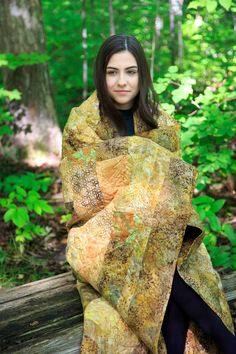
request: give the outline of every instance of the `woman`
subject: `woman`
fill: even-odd
[[[96,90],[81,106],[73,108],[63,133],[63,156],[60,166],[64,200],[67,207],[73,214],[68,224],[67,259],[75,275],[84,311],[84,329],[81,353],[127,354],[136,353],[219,353],[234,354],[236,350],[233,325],[227,302],[222,291],[220,278],[213,268],[204,244],[202,226],[191,204],[193,190],[197,174],[196,169],[181,159],[179,144],[179,124],[161,109],[152,85],[147,62],[142,47],[133,36],[115,35],[108,38],[100,48],[95,63],[94,78]]]

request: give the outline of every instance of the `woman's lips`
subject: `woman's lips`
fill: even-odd
[[[130,92],[128,91],[113,91],[116,93],[122,95],[124,95]]]

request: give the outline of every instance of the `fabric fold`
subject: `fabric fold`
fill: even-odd
[[[119,137],[108,119],[102,119],[99,114],[96,92],[79,107],[72,110],[63,133],[63,156],[60,166],[64,200],[73,212],[72,218],[68,223],[68,237],[66,257],[77,278],[77,286],[84,308],[84,332],[81,353],[165,353],[166,349],[161,332],[161,327],[170,293],[174,272],[177,266],[181,276],[197,291],[222,319],[232,332],[233,326],[227,302],[224,297],[217,274],[212,267],[209,256],[202,243],[204,233],[202,225],[192,206],[192,196],[197,174],[196,168],[181,159],[179,140],[179,124],[161,110],[158,119],[158,129],[150,129],[135,113],[134,124],[136,136]],[[199,336],[189,329],[186,348],[199,350]],[[209,287],[214,286],[214,298],[206,287],[201,291],[202,281],[209,280]],[[208,273],[204,276],[199,259],[204,263]],[[202,279],[195,283],[200,273]],[[221,301],[215,298],[217,294]]]

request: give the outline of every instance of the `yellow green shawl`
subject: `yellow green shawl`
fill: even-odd
[[[179,140],[180,125],[161,109],[158,118],[159,128],[150,130],[135,112],[134,116],[135,136],[119,136],[116,129],[108,118],[100,116],[96,90],[83,104],[72,109],[63,133],[63,154],[60,166],[60,171],[65,205],[74,213],[68,224],[67,260],[77,278],[77,285],[84,311],[84,329],[81,353],[118,354],[167,353],[161,330],[161,326],[170,294],[174,272],[176,267],[181,276],[204,300],[217,314],[233,333],[233,323],[218,274],[213,269],[208,253],[202,242],[204,231],[191,203],[197,173],[195,168],[181,159]],[[191,321],[187,336],[185,353],[218,353],[214,343]],[[190,232],[187,238],[183,240],[184,233],[187,226]]]

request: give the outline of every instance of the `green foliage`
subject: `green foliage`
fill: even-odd
[[[65,213],[67,214],[63,214],[61,217],[60,222],[61,224],[66,223],[71,219],[72,215],[71,213]]]
[[[24,53],[17,55],[15,55],[11,53],[4,54],[0,54],[0,66],[10,68],[8,69],[14,70],[19,67],[21,66],[38,64],[43,63],[48,61],[49,57],[48,55],[33,52],[31,53]]]
[[[0,265],[1,265],[6,261],[7,257],[7,252],[5,251],[4,250],[0,245]]]
[[[3,108],[4,106],[4,101],[5,99],[12,100],[19,100],[21,97],[21,93],[17,90],[16,89],[12,90],[7,90],[2,87],[0,87],[0,143],[2,138],[3,137],[13,135],[14,131],[12,123],[15,119],[7,110]],[[0,67],[2,66],[6,66],[9,68],[11,67],[11,63],[6,59],[6,55],[0,54]]]
[[[223,83],[214,89],[214,93],[208,86],[202,93],[195,92],[192,86],[196,85],[196,80],[190,70],[179,74],[177,66],[171,66],[163,78],[159,78],[153,86],[159,95],[163,94],[163,100],[167,101],[169,105],[163,104],[162,106],[170,113],[177,111],[176,117],[182,124],[182,137],[181,141],[182,145],[183,157],[186,161],[192,163],[198,167],[199,174],[197,182],[197,189],[201,191],[211,184],[236,173],[236,163],[233,150],[231,148],[236,131],[236,119],[235,115],[232,111],[232,104],[235,99],[235,95],[232,89],[230,89],[231,81],[231,76]],[[186,114],[187,110],[190,113]]]
[[[196,189],[200,192],[204,191],[207,193],[209,186],[219,183],[231,175],[235,175],[236,169],[235,153],[231,147],[234,145],[234,139],[236,132],[236,118],[232,109],[235,98],[235,94],[232,88],[232,74],[229,72],[223,83],[212,83],[211,87],[203,87],[200,92],[195,89],[197,82],[197,78],[190,69],[180,73],[178,66],[170,66],[164,76],[158,78],[154,85],[155,89],[164,103],[161,106],[171,114],[176,112],[175,116],[181,122],[182,130],[182,137],[181,141],[182,145],[183,157],[186,161],[197,166],[199,173],[196,185]],[[236,233],[230,224],[222,224],[219,218],[216,214],[221,210],[225,203],[224,199],[216,200],[209,196],[205,195],[201,195],[193,200],[193,204],[205,226],[206,235],[204,239],[204,242],[210,254],[214,266],[222,266],[236,269]],[[219,238],[226,241],[226,245],[219,246]]]
[[[3,136],[9,136],[14,134],[13,129],[10,124],[14,121],[15,118],[7,111],[6,111],[0,107],[0,143]],[[1,96],[1,91],[0,94]]]
[[[19,254],[15,251],[19,248],[15,245],[15,241],[12,239],[9,246],[6,250],[0,247],[0,280],[1,286],[7,288],[21,285],[30,282],[36,281],[43,278],[48,277],[55,275],[55,272],[48,270],[47,259],[36,258],[33,254]]]
[[[206,195],[203,195],[193,199],[193,204],[195,209],[198,213],[200,218],[203,222],[205,226],[205,233],[204,242],[210,253],[213,265],[216,266],[221,266],[236,269],[236,233],[231,225],[226,223],[222,224],[216,214],[222,208],[225,203],[225,199],[220,199],[216,200],[213,198]],[[227,239],[228,245],[219,246],[218,241],[219,237]]]
[[[35,236],[43,236],[47,233],[44,228],[37,224],[38,216],[42,216],[49,213],[50,214],[54,213],[53,207],[49,205],[47,201],[41,198],[41,193],[47,192],[49,187],[53,182],[53,178],[49,175],[28,172],[21,176],[11,175],[4,178],[3,182],[0,183],[0,190],[7,196],[4,198],[0,198],[0,204],[6,211],[3,217],[4,221],[13,223],[15,227],[15,239],[19,244],[19,249],[22,253],[24,250],[24,243],[27,241],[32,241]]]
[[[15,117],[10,114],[9,111],[4,108],[4,99],[6,98],[10,100],[16,100],[20,99],[21,95],[19,91],[17,90],[13,90],[11,91],[3,89],[5,88],[0,88],[0,142],[1,144],[3,138],[7,136],[10,136],[14,134],[14,125]]]
[[[228,11],[232,5],[232,0],[217,0],[219,1],[213,0],[193,0],[195,1],[191,1],[188,6],[189,9],[196,9],[200,7],[206,7],[207,11],[211,13],[212,12],[216,10],[218,4]]]

